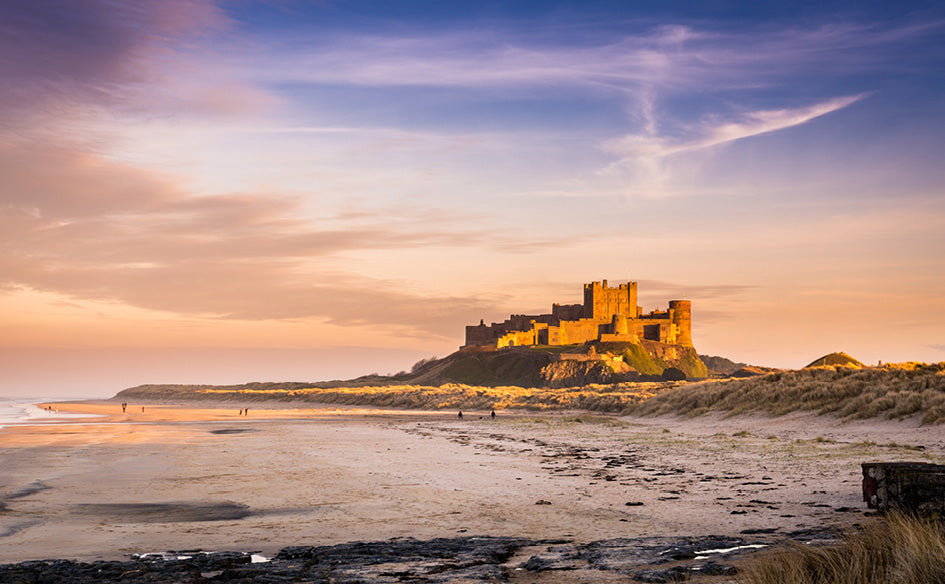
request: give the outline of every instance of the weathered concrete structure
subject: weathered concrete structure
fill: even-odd
[[[478,346],[500,348],[511,346],[578,344],[596,340],[605,341],[635,342],[644,339],[675,345],[692,346],[691,325],[691,303],[687,300],[670,300],[667,311],[654,310],[644,315],[637,303],[637,282],[631,282],[612,287],[605,280],[584,285],[584,304],[552,305],[551,314],[531,315],[512,315],[505,322],[467,326],[465,347]]]
[[[895,511],[914,513],[928,517],[945,518],[945,466],[923,462],[876,462],[862,463],[863,483],[863,497],[868,507],[882,512]]]

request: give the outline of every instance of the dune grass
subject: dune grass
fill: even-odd
[[[727,412],[734,415],[745,413],[762,413],[780,415],[796,411],[812,411],[848,419],[882,417],[898,419],[919,415],[923,424],[945,423],[945,362],[933,364],[915,363],[889,364],[882,367],[859,369],[836,367],[825,367],[773,373],[759,377],[692,384],[660,393],[645,401],[632,403],[624,413],[639,415],[674,414],[696,416],[714,411]]]
[[[788,548],[761,555],[741,568],[737,584],[909,584],[945,582],[945,531],[941,524],[906,515],[892,515],[872,521],[861,528],[848,530],[841,535],[839,544],[826,546],[806,546],[795,544]]]
[[[667,388],[679,385],[671,382],[649,382],[600,385],[593,384],[579,387],[559,389],[513,387],[480,387],[449,383],[440,387],[408,385],[324,388],[295,384],[260,383],[235,386],[146,385],[124,390],[115,399],[187,400],[201,399],[246,402],[277,401],[353,405],[407,409],[451,409],[474,410],[506,409],[543,410],[584,410],[613,413],[620,413],[632,404],[646,399]]]
[[[730,414],[759,413],[777,416],[797,411],[811,411],[847,419],[882,417],[900,419],[918,415],[924,424],[945,423],[945,362],[934,364],[908,363],[861,369],[829,367],[777,372],[758,377],[694,383],[676,382],[627,382],[611,384],[593,384],[567,388],[545,388],[508,386],[486,387],[453,383],[441,385],[380,384],[382,377],[362,377],[355,387],[340,387],[335,383],[254,383],[230,386],[170,385],[145,385],[121,391],[115,399],[187,400],[208,399],[239,401],[291,401],[415,409],[479,409],[510,408],[530,410],[562,410],[575,409],[631,415],[657,415],[670,414],[696,416],[711,412],[724,412]]]

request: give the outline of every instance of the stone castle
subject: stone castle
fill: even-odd
[[[531,315],[512,315],[505,322],[467,326],[465,348],[474,346],[496,348],[535,345],[560,345],[579,344],[595,340],[607,342],[636,342],[642,339],[692,347],[691,330],[691,303],[687,300],[670,300],[667,311],[655,310],[644,315],[637,303],[637,282],[630,282],[613,287],[608,286],[607,280],[584,284],[584,304],[552,305],[551,314]]]

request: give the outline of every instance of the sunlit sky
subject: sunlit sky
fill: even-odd
[[[693,338],[698,352],[768,366],[800,367],[828,352],[843,350],[864,361],[945,360],[945,7],[939,2],[884,2],[364,1],[16,0],[0,3],[0,395],[109,395],[138,383],[318,380],[399,371],[422,357],[447,355],[464,342],[464,325],[581,302],[583,282],[637,280],[645,312],[682,297],[693,301]]]

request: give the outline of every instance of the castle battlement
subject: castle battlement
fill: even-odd
[[[514,314],[502,323],[481,324],[466,327],[466,347],[475,346],[502,348],[511,346],[579,344],[594,340],[635,342],[644,339],[692,347],[691,326],[691,303],[687,300],[670,300],[667,310],[655,310],[645,315],[637,304],[637,281],[611,287],[604,281],[584,284],[584,304],[553,304],[551,314],[532,315]]]

